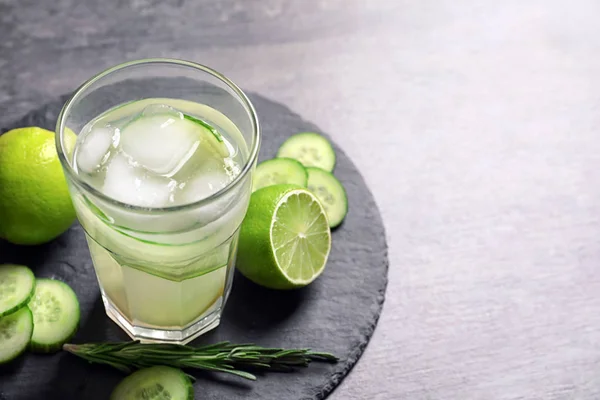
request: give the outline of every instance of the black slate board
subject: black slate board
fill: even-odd
[[[260,374],[256,383],[220,374],[199,373],[194,387],[198,399],[233,399],[298,400],[324,399],[350,371],[362,353],[373,332],[382,308],[387,280],[388,259],[385,232],[379,212],[372,196],[360,174],[345,154],[336,146],[338,158],[335,174],[346,187],[349,199],[349,213],[344,223],[333,232],[333,246],[327,268],[321,277],[307,288],[291,292],[271,291],[257,286],[236,273],[232,292],[220,326],[193,343],[203,343],[227,340],[238,342],[252,342],[266,346],[307,347],[335,353],[341,360],[336,364],[315,364],[296,373]],[[72,342],[78,343],[109,340],[128,340],[127,336],[105,315],[91,261],[81,227],[76,223],[63,235],[49,244],[35,247],[19,247],[0,241],[0,262],[22,263],[31,266],[38,276],[58,278],[70,284],[79,296],[82,313],[81,328]],[[69,354],[61,353],[49,356],[29,354],[0,369],[0,400],[45,399],[106,399],[123,374],[104,366],[91,365]],[[249,94],[260,118],[263,137],[261,160],[273,157],[280,144],[289,136],[300,131],[321,131],[315,125],[304,120],[286,107],[256,94]],[[0,129],[1,133],[16,127],[35,125],[53,130],[57,116],[67,97],[63,97],[28,114],[21,120]]]

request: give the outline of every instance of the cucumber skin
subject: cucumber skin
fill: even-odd
[[[19,265],[17,266],[24,267],[29,271],[29,272],[33,278],[33,282],[32,289],[28,297],[22,302],[7,310],[3,312],[0,312],[0,318],[11,314],[26,306],[29,302],[33,296],[35,292],[36,282],[35,277],[33,273],[28,267]],[[10,265],[12,264],[7,264]]]
[[[348,213],[348,202],[347,193],[343,185],[332,173],[322,169],[315,167],[306,167],[307,171],[309,175],[309,180],[311,171],[320,174],[327,176],[331,178],[333,182],[338,184],[344,197],[339,201],[343,201],[344,209],[343,208],[344,213],[339,220],[331,221],[328,215],[328,220],[330,228],[333,229],[339,226],[344,220]],[[313,192],[313,194],[318,198],[317,194]]]
[[[57,352],[62,349],[62,345],[72,339],[78,329],[81,315],[80,309],[80,305],[77,297],[75,293],[69,285],[64,282],[58,280],[42,278],[37,281],[54,281],[64,285],[72,292],[76,305],[76,314],[77,312],[76,322],[72,331],[61,342],[55,343],[50,344],[46,343],[37,342],[33,340],[33,331],[32,334],[32,338],[29,344],[29,350],[36,353],[52,353]],[[35,324],[34,329],[35,331]]]
[[[70,341],[78,330],[79,318],[77,324],[71,333],[61,343],[49,344],[41,343],[31,340],[29,344],[29,349],[31,352],[45,354],[51,353],[55,353],[61,350],[64,343],[66,343]]]
[[[11,362],[19,357],[27,351],[29,345],[25,345],[19,352],[15,354],[10,358],[4,360],[0,360],[0,365],[3,365]],[[26,305],[25,308],[27,308],[32,328],[30,334],[29,341],[31,341],[31,338],[33,334],[33,325],[34,327],[33,320],[33,315],[31,311]]]
[[[128,400],[120,396],[117,397],[118,393],[117,392],[121,386],[121,385],[126,384],[127,379],[133,375],[141,371],[146,371],[152,369],[168,369],[175,370],[182,374],[184,378],[186,384],[187,398],[181,400],[194,400],[194,392],[192,383],[190,379],[180,370],[176,368],[165,366],[155,366],[153,367],[145,368],[134,372],[130,375],[122,380],[115,388],[111,394],[109,400]]]

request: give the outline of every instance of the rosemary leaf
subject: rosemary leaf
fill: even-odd
[[[62,346],[64,350],[84,359],[91,363],[105,364],[124,372],[128,373],[136,369],[158,365],[164,365],[180,368],[229,373],[250,380],[256,380],[256,376],[246,370],[292,371],[297,367],[307,367],[312,361],[325,362],[335,362],[339,359],[333,355],[325,352],[313,352],[309,349],[287,349],[262,347],[251,344],[232,344],[227,341],[199,347],[185,345],[165,344],[143,344],[136,341],[115,343],[66,344]]]

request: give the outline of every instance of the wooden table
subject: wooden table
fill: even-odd
[[[600,399],[600,99],[600,2],[593,0],[481,0],[360,1],[352,0],[128,0],[0,0],[0,122],[12,120],[59,94],[66,93],[97,72],[125,60],[159,56],[189,59],[213,66],[244,87],[284,103],[331,134],[362,171],[377,200],[387,228],[391,266],[387,298],[378,329],[362,360],[331,398],[335,400],[428,399]]]

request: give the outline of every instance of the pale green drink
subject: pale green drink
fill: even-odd
[[[232,248],[235,244],[230,239],[243,219],[249,193],[240,190],[212,204],[209,208],[170,214],[161,218],[111,208],[109,204],[83,196],[75,204],[82,224],[88,233],[87,239],[103,294],[130,324],[142,327],[179,330],[191,325],[222,306],[223,296],[231,278]],[[236,126],[221,113],[205,105],[174,99],[146,99],[118,107],[105,113],[85,127],[79,135],[74,154],[74,164],[77,172],[87,182],[112,198],[136,206],[161,207],[191,203],[205,198],[227,186],[239,173],[248,155],[247,146]],[[180,233],[156,233],[161,230],[161,223],[165,232],[176,231]]]

